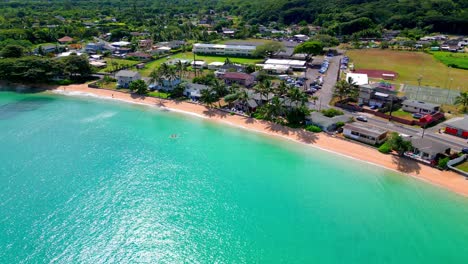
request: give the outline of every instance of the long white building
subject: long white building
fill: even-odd
[[[221,55],[236,56],[249,57],[253,56],[253,54],[256,48],[255,46],[243,45],[235,45],[213,44],[209,44],[197,43],[193,45],[193,52],[197,54]]]

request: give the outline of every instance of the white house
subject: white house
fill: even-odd
[[[440,111],[440,105],[436,104],[429,103],[421,101],[413,100],[406,100],[402,102],[402,110],[407,112],[416,113],[429,114],[431,113]]]
[[[209,64],[208,65],[208,69],[213,70],[214,70],[218,69],[224,65],[224,63],[222,62],[213,62]]]
[[[348,81],[350,77],[353,81],[356,85],[364,85],[369,84],[369,82],[368,75],[366,74],[351,73],[347,73],[346,76],[346,81]]]
[[[246,57],[253,56],[254,51],[256,50],[256,46],[242,45],[235,45],[213,44],[209,44],[197,43],[193,45],[193,52],[197,54],[223,55],[233,56],[237,56]]]
[[[128,88],[131,82],[138,80],[142,79],[141,78],[140,74],[138,72],[125,70],[120,70],[115,76],[117,80],[117,86],[121,88]]]

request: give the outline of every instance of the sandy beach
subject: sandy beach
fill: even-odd
[[[328,135],[323,133],[316,134],[310,133],[300,129],[294,129],[285,127],[268,122],[226,113],[218,110],[210,109],[204,106],[185,102],[178,102],[150,97],[139,96],[121,92],[101,89],[88,88],[86,84],[81,85],[74,85],[54,87],[52,91],[58,93],[62,93],[70,95],[80,95],[90,94],[100,97],[133,103],[144,104],[163,108],[168,110],[182,112],[207,118],[216,122],[225,123],[250,130],[299,142],[328,151],[343,155],[365,162],[371,163],[392,170],[397,171],[410,176],[468,197],[468,180],[452,171],[443,171],[403,158],[392,155],[385,155],[372,148]]]

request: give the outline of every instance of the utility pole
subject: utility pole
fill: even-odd
[[[196,59],[196,55],[194,51],[193,52],[193,62],[192,66],[193,64],[194,73],[194,77],[197,77],[197,73],[195,63]]]
[[[414,99],[418,100],[418,96],[420,89],[422,79],[422,75],[419,75],[418,80],[417,78],[418,83],[418,87],[416,95],[416,98]]]

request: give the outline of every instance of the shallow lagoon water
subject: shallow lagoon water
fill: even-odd
[[[0,244],[0,263],[338,263],[468,263],[468,199],[391,171],[300,144],[214,123],[200,118],[158,110],[154,108],[91,98],[77,98],[58,95],[0,92]]]

